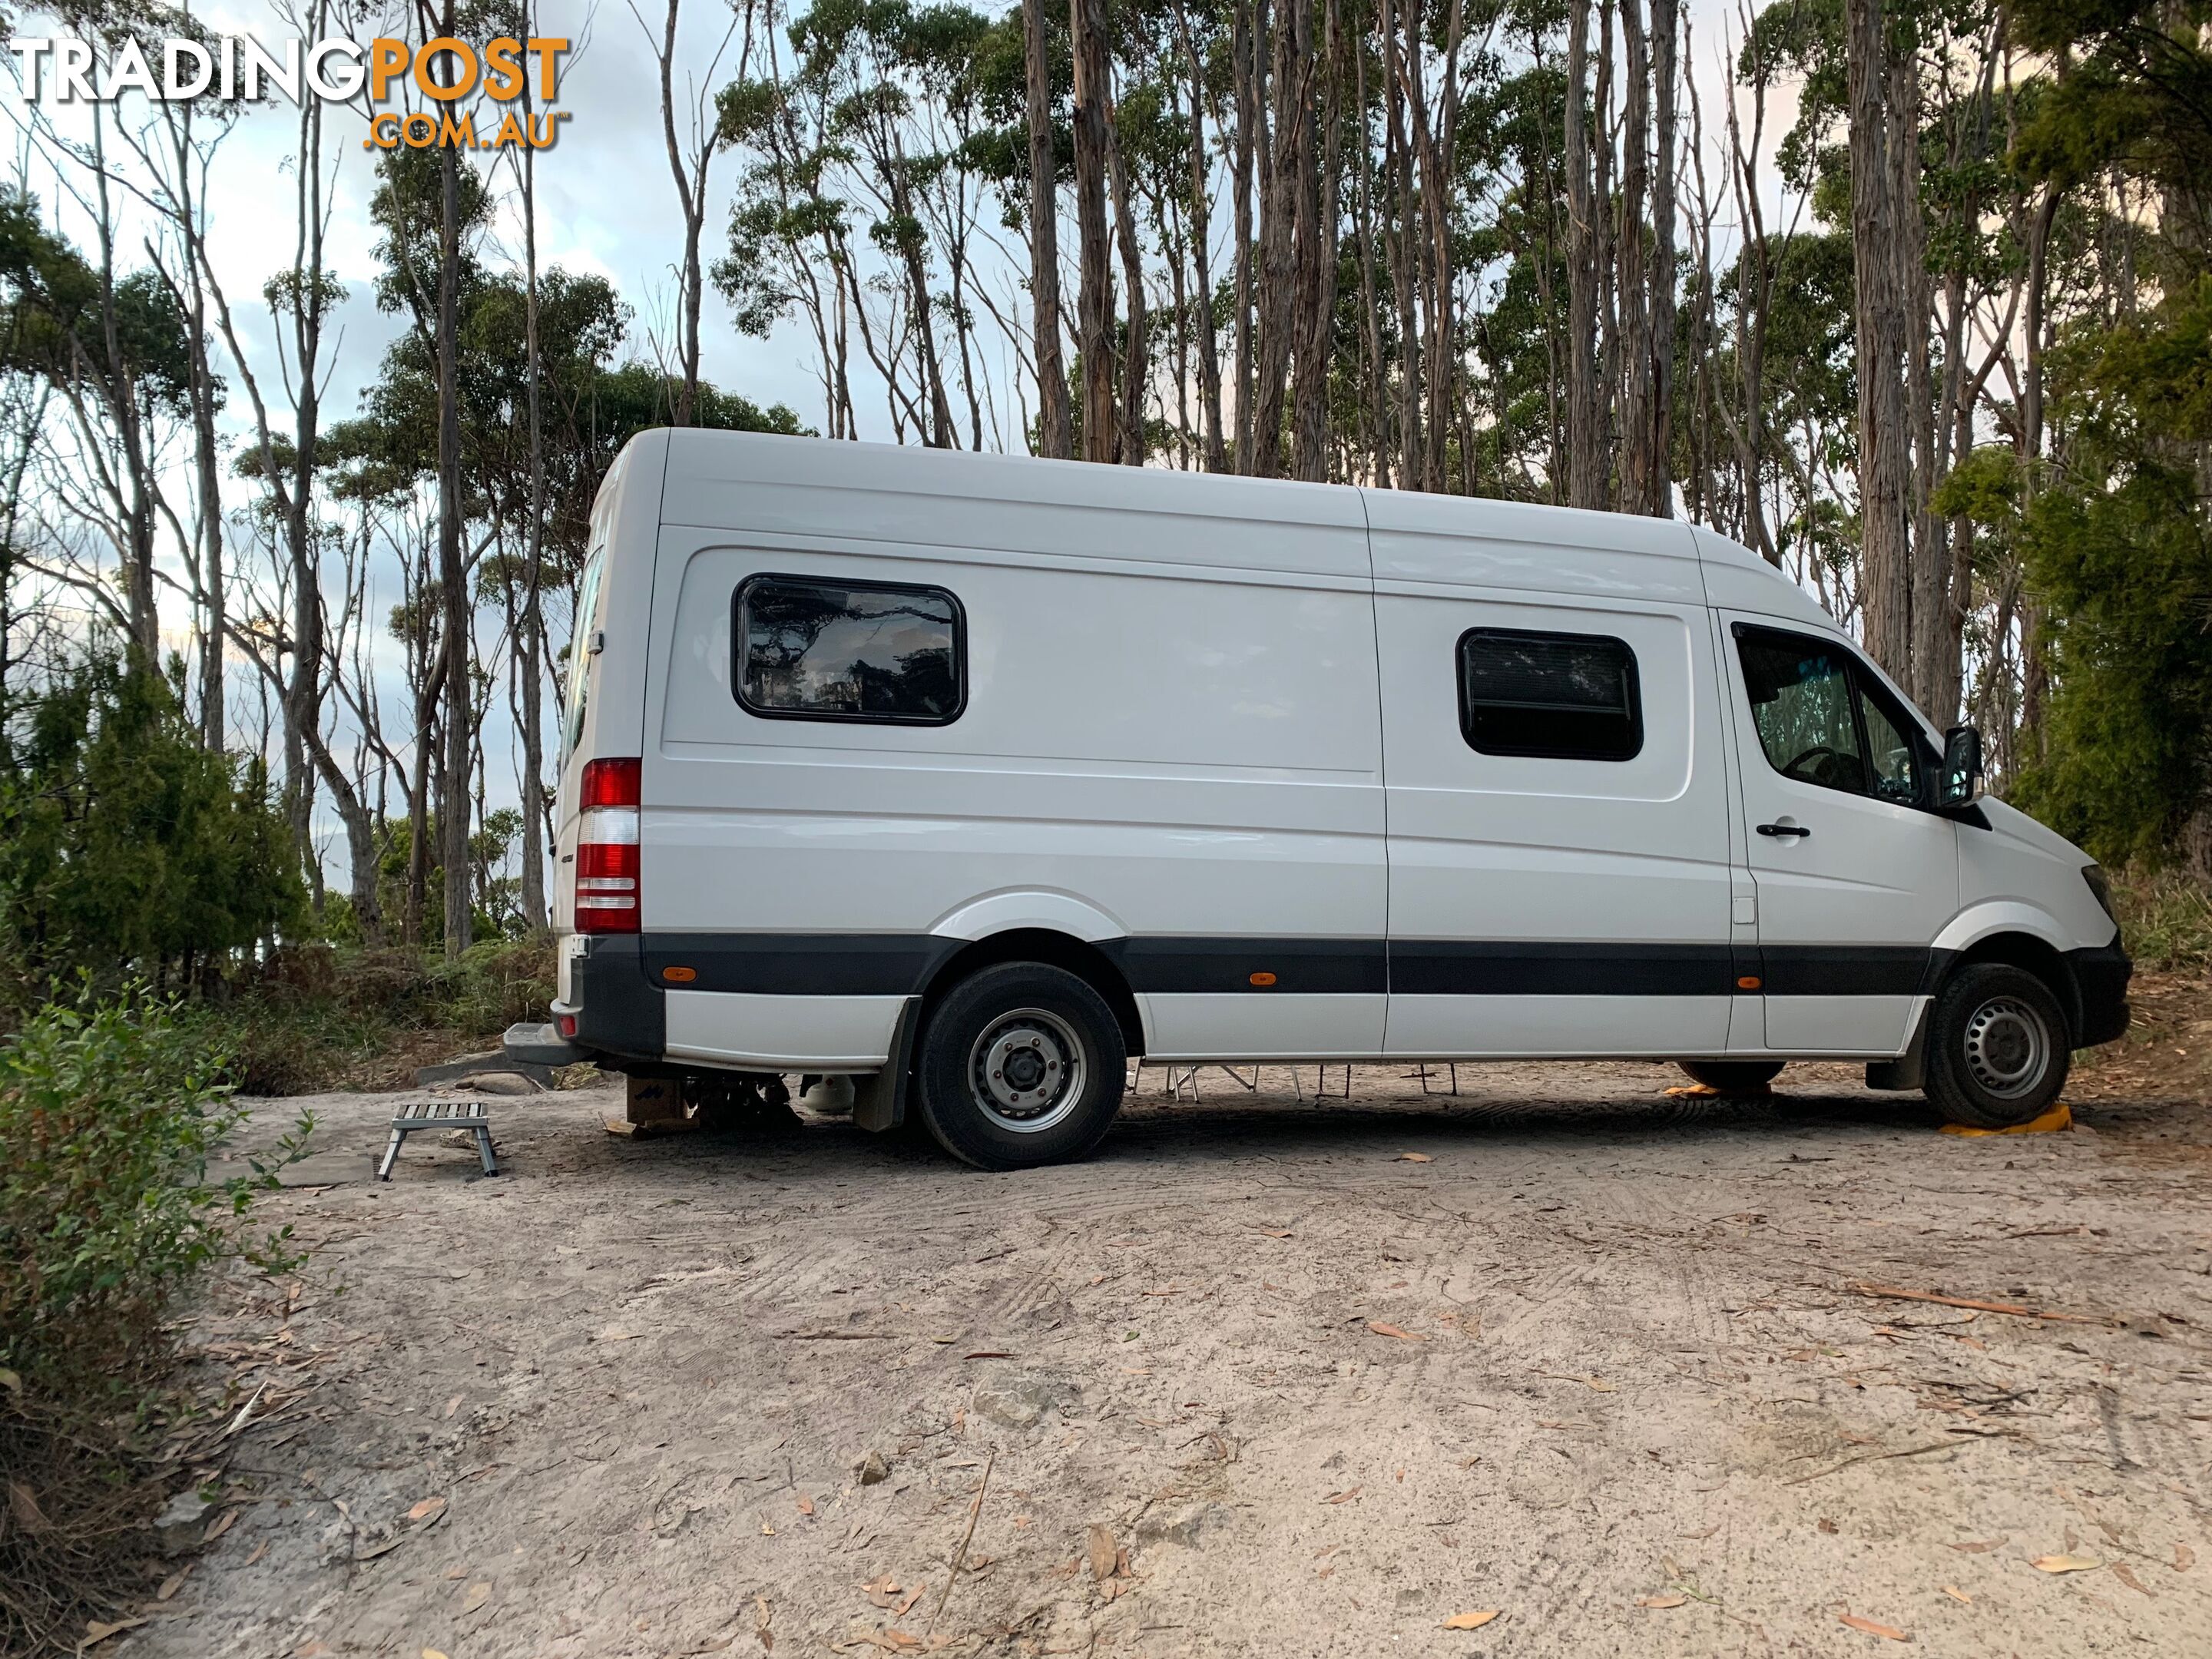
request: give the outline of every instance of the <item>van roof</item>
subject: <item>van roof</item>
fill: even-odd
[[[1705,602],[1700,565],[1723,567],[1734,602],[1833,623],[1780,571],[1716,532],[1678,520],[1500,500],[884,444],[697,428],[661,429],[634,436],[630,445],[668,444],[660,521],[702,528],[811,534],[834,522],[840,539],[1107,557],[1147,563],[1241,568],[1364,580],[1370,573],[1362,538],[1372,543],[1374,575],[1425,582],[1646,594]],[[1073,507],[1093,509],[1086,526],[1035,509]]]

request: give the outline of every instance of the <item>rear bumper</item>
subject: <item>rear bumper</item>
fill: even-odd
[[[642,940],[637,934],[587,937],[581,954],[569,964],[569,1002],[554,1004],[555,1019],[574,1015],[576,1029],[568,1041],[597,1058],[625,1062],[658,1062],[665,1057],[666,1043],[665,994],[647,975]]]
[[[2115,1041],[2128,1030],[2131,1014],[2125,993],[2132,973],[2132,963],[2118,936],[2106,946],[2069,951],[2066,957],[2075,981],[2079,1004],[2079,1024],[2075,1037],[2076,1046],[2085,1048]]]

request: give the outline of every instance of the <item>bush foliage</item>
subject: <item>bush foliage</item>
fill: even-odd
[[[0,945],[18,980],[33,992],[83,970],[112,981],[137,973],[159,984],[181,981],[304,921],[304,893],[290,836],[258,763],[204,749],[163,679],[95,656],[52,686],[28,714],[0,786]]]
[[[208,1267],[237,1255],[280,1266],[284,1235],[252,1241],[245,1221],[255,1192],[274,1182],[265,1172],[211,1181],[209,1154],[240,1119],[224,1078],[228,1058],[164,1001],[128,992],[117,998],[48,1005],[0,1047],[0,1471],[5,1471],[5,1504],[0,1504],[0,1652],[67,1646],[100,1605],[118,1559],[157,1496],[149,1475],[173,1351],[163,1320]]]

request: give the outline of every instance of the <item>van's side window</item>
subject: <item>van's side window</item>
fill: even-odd
[[[1635,653],[1617,637],[1498,629],[1474,629],[1462,635],[1458,643],[1460,711],[1462,734],[1474,750],[1489,755],[1625,762],[1639,753],[1644,738]]]
[[[850,584],[798,576],[761,574],[749,578],[734,593],[735,691],[741,706],[759,716],[942,726],[957,718],[964,704],[964,617],[957,598],[944,589],[890,584]]]
[[[1737,625],[1735,631],[1750,704],[1763,749],[1771,766],[1783,775],[1814,785],[1914,805],[1921,800],[1924,761],[1915,724],[1844,647],[1816,637]]]

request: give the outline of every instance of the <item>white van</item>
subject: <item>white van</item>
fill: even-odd
[[[596,507],[562,738],[556,901],[562,948],[553,1027],[516,1030],[514,1049],[713,1087],[715,1074],[855,1073],[859,1121],[881,1130],[916,1115],[951,1153],[990,1169],[1080,1157],[1108,1130],[1133,1056],[1179,1063],[1665,1057],[1718,1088],[1759,1088],[1791,1060],[1863,1060],[1874,1087],[1924,1090],[1950,1119],[1995,1127],[2034,1118],[2057,1097],[2072,1050],[2122,1033],[2129,966],[2098,869],[2065,840],[1979,792],[1978,737],[1934,732],[1808,598],[1746,550],[1684,523],[1493,501],[688,429],[641,434],[611,470]]]

